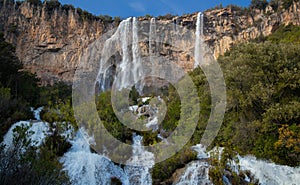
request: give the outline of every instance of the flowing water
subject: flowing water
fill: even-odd
[[[131,18],[131,17],[121,22],[118,28],[112,37],[105,42],[102,52],[102,57],[100,63],[100,68],[97,79],[101,92],[111,88],[112,82],[114,81],[118,73],[118,77],[115,83],[117,89],[127,88],[131,88],[135,84],[142,79],[139,79],[143,72],[143,68],[141,66],[141,57],[139,43],[139,36],[138,34],[139,26],[137,18]],[[111,53],[112,49],[120,48],[120,53]],[[113,62],[110,57],[115,57]],[[139,86],[137,89],[139,90]]]
[[[22,121],[18,122],[12,125],[8,131],[5,135],[3,140],[3,144],[5,144],[5,148],[7,149],[14,146],[13,144],[14,134],[14,129],[18,127],[28,127],[28,130],[26,131],[27,139],[31,139],[31,146],[39,146],[42,144],[46,137],[49,129],[48,123],[44,122],[40,120],[40,112],[41,112],[43,108],[41,106],[40,108],[33,110],[35,109],[31,109],[33,112],[35,119],[36,120]]]
[[[194,68],[195,68],[204,63],[204,60],[203,53],[204,55],[203,44],[204,46],[203,41],[203,15],[200,11],[197,15],[196,27],[196,31],[195,33],[196,37],[195,44],[195,48],[194,52],[195,58]]]
[[[111,178],[116,178],[120,180],[124,184],[129,184],[128,178],[121,167],[115,164],[109,159],[102,155],[97,154],[91,152],[90,147],[88,143],[83,135],[84,131],[83,130],[78,132],[76,136],[71,142],[72,146],[70,150],[61,158],[60,162],[63,163],[63,170],[67,172],[67,173],[70,178],[72,184],[79,184],[77,185],[85,184],[94,185],[101,184],[105,185],[111,183]]]
[[[63,163],[63,170],[67,172],[71,180],[72,184],[86,184],[93,185],[104,184],[102,185],[110,184],[112,179],[117,179],[125,185],[134,184],[138,185],[140,184],[145,185],[152,184],[152,181],[150,171],[154,164],[154,155],[151,153],[144,150],[142,146],[142,137],[136,134],[133,138],[133,155],[129,163],[133,164],[138,161],[142,161],[145,166],[138,166],[128,165],[123,168],[119,165],[115,164],[108,158],[103,155],[92,153],[89,145],[85,138],[88,136],[83,137],[85,132],[82,130],[77,133],[75,138],[71,141],[72,145],[71,149],[61,158],[61,163]]]
[[[129,165],[125,167],[126,174],[128,175],[130,184],[137,184],[135,185],[141,184],[146,185],[150,185],[152,184],[152,180],[150,172],[150,170],[154,165],[154,156],[152,153],[145,151],[142,145],[142,137],[138,135],[134,135],[133,140],[133,155],[130,161],[129,162],[133,164],[141,164],[142,161],[143,166],[135,166]]]
[[[264,161],[262,160],[257,160],[255,157],[251,156],[246,156],[244,157],[238,156],[239,161],[239,165],[242,171],[243,170],[249,170],[259,181],[261,185],[299,185],[300,183],[300,167],[295,168],[287,166],[281,165],[277,165],[273,163]]]
[[[69,176],[72,184],[87,184],[91,185],[102,184],[106,185],[111,183],[112,179],[117,179],[124,185],[135,184],[148,185],[152,184],[151,169],[154,165],[154,155],[144,149],[142,144],[143,138],[138,135],[133,135],[132,156],[127,163],[132,165],[121,166],[113,162],[103,154],[98,154],[91,151],[89,143],[86,138],[93,139],[85,134],[84,130],[79,130],[73,139],[68,139],[72,145],[69,151],[64,154],[60,161],[63,165],[63,169]],[[100,67],[97,79],[100,90],[104,91],[111,88],[112,83],[115,78],[117,73],[120,77],[116,83],[117,89],[128,88],[140,80],[139,78],[143,73],[141,58],[141,49],[139,45],[139,21],[135,18],[129,18],[121,22],[115,34],[105,42],[102,52],[102,58],[100,62]],[[273,163],[255,159],[254,157],[248,156],[244,157],[238,156],[239,162],[231,166],[238,172],[241,170],[248,170],[259,180],[262,185],[300,185],[300,168],[294,168],[286,166],[277,165]],[[186,185],[193,184],[205,185],[212,184],[208,175],[210,164],[206,161],[214,152],[219,151],[219,161],[221,158],[222,149],[215,149],[208,153],[203,145],[198,145],[192,148],[198,153],[198,159],[187,164],[182,174],[174,184]],[[24,125],[29,127],[28,131],[33,133],[28,135],[32,141],[32,146],[40,146],[44,141],[47,136],[49,128],[48,123],[41,121],[40,116],[41,108],[34,110],[35,120],[18,122],[12,126],[4,137],[3,143],[6,145],[6,149],[13,146],[13,130],[18,126]],[[203,13],[197,14],[195,50],[194,48],[195,59],[194,68],[204,63],[203,55]],[[156,38],[157,34],[156,29],[156,21],[153,17],[150,22],[149,29],[149,53],[150,59],[154,56],[157,51],[158,46]],[[112,62],[108,53],[113,47],[119,47],[121,53],[115,55],[115,61]],[[139,107],[131,105],[130,110],[137,112]],[[229,180],[223,176],[223,184],[230,184]],[[156,123],[158,119],[154,119],[148,123],[150,126]],[[142,162],[144,166],[134,166],[135,162],[139,164]],[[143,81],[138,88],[142,92]],[[68,130],[64,135],[71,135]],[[178,29],[175,24],[174,30]],[[159,135],[163,141],[165,139]]]
[[[196,161],[189,163],[186,168],[184,173],[183,174],[180,178],[178,182],[175,182],[176,185],[211,185],[212,183],[209,179],[209,174],[208,176],[209,169],[209,165],[207,162],[199,161]]]

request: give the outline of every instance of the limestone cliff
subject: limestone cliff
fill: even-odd
[[[300,3],[294,3],[288,10],[282,9],[274,10],[271,6],[267,6],[265,10],[254,9],[254,10],[245,9],[241,9],[237,7],[230,7],[222,9],[217,9],[205,12],[206,18],[206,26],[204,26],[206,35],[205,39],[211,46],[213,48],[215,57],[221,55],[233,45],[239,42],[243,42],[258,38],[258,37],[270,35],[273,32],[281,25],[286,25],[291,24],[296,25],[300,25]]]
[[[50,8],[45,5],[34,5],[27,2],[24,2],[20,4],[6,2],[6,4],[0,4],[0,21],[6,40],[12,43],[16,46],[16,53],[24,65],[24,67],[34,73],[36,73],[43,83],[52,83],[53,81],[60,80],[70,82],[76,69],[78,59],[82,51],[89,44],[97,38],[98,38],[107,30],[112,29],[113,24],[107,24],[100,20],[96,19],[83,19],[79,12],[74,8],[67,9],[60,6],[54,9]]]
[[[0,27],[4,34],[6,40],[15,45],[17,54],[27,70],[36,73],[41,79],[44,84],[60,80],[71,82],[80,57],[83,51],[87,46],[106,32],[117,26],[118,22],[108,21],[92,16],[87,15],[77,9],[59,5],[55,7],[47,6],[46,4],[38,5],[31,4],[27,2],[17,3],[8,0],[0,3]],[[263,10],[255,9],[244,9],[237,7],[231,6],[224,8],[208,10],[204,12],[204,30],[205,40],[212,49],[215,57],[221,55],[236,43],[243,42],[263,36],[267,36],[276,30],[282,24],[289,24],[300,25],[300,3],[294,3],[286,10],[282,8],[276,10],[270,6]],[[195,28],[197,13],[174,17],[167,17],[157,18],[164,21],[171,22],[193,29]],[[181,56],[184,60],[187,57]],[[192,66],[183,64],[183,66]]]

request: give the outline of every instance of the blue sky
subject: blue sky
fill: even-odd
[[[191,13],[205,10],[209,8],[215,7],[217,5],[221,4],[225,6],[229,4],[233,4],[241,6],[248,6],[251,0],[241,0],[237,1],[231,0],[185,0],[187,1],[181,0],[59,0],[63,4],[71,4],[75,6],[75,7],[79,7],[92,13],[96,15],[102,15],[119,16],[122,18],[126,18],[132,16],[141,16],[147,14],[154,15],[152,16],[163,15],[169,13],[177,15],[181,15],[187,13]]]

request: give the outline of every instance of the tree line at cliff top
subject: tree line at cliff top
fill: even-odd
[[[105,23],[115,23],[117,26],[123,18],[122,18],[118,16],[112,17],[108,15],[99,15],[97,16],[90,13],[89,12],[78,7],[76,9],[73,5],[69,4],[65,4],[63,5],[57,0],[43,0],[45,1],[37,0],[23,0],[25,1],[17,0],[0,0],[0,4],[3,4],[4,2],[13,4],[15,3],[15,1],[18,6],[22,4],[22,2],[28,2],[35,6],[40,6],[45,5],[48,11],[52,11],[60,7],[68,12],[70,10],[76,11],[80,16],[83,20],[94,20],[94,19],[103,21]],[[275,12],[281,10],[286,10],[290,8],[294,1],[295,2],[299,2],[299,0],[269,0],[271,1],[263,0],[251,0],[249,7],[242,7],[231,4],[226,7],[232,7],[237,10],[244,10],[240,12],[243,13],[247,13],[252,10],[257,9],[261,10],[265,10],[268,5],[270,5]],[[169,19],[173,17],[174,15],[167,13],[168,14],[164,15],[157,16],[158,19]],[[218,9],[223,8],[223,4],[220,4],[211,9]],[[154,16],[147,14],[143,17],[149,18],[150,17],[154,17]]]

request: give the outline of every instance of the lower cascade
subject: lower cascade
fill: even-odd
[[[279,165],[274,164],[274,163],[262,161],[263,160],[257,160],[255,157],[251,156],[247,156],[243,157],[239,156],[239,165],[242,170],[249,170],[259,181],[261,185],[295,185],[299,184],[300,180],[300,168],[295,168],[287,166]]]
[[[209,165],[207,162],[199,161],[195,161],[188,164],[185,171],[182,176],[181,176],[177,182],[174,182],[174,184],[179,185],[198,184],[196,185],[209,185],[213,183],[209,180],[209,173],[208,175],[209,169]]]
[[[96,154],[91,152],[90,147],[87,142],[83,136],[83,131],[78,131],[75,138],[71,141],[72,145],[71,149],[60,159],[63,164],[63,170],[65,170],[70,178],[72,184],[88,184],[92,185],[101,184],[110,184],[112,178],[116,178],[120,180],[124,184],[129,184],[128,178],[120,166],[115,165],[112,161],[104,156]]]
[[[102,184],[110,184],[114,181],[118,181],[122,184],[127,185],[135,184],[136,185],[148,185],[152,184],[151,171],[154,165],[154,158],[153,154],[145,150],[142,145],[143,136],[137,135],[133,135],[133,148],[131,162],[136,161],[143,161],[144,166],[121,166],[116,164],[104,155],[99,154],[92,152],[88,143],[86,134],[84,130],[80,129],[71,140],[69,130],[62,134],[73,146],[61,157],[60,161],[63,165],[63,169],[69,176],[71,184],[78,185],[87,184],[91,185]],[[298,185],[300,181],[300,167],[295,168],[287,166],[274,164],[275,163],[259,160],[252,156],[238,156],[238,163],[232,161],[228,163],[232,170],[238,172],[248,170],[257,179],[261,185]],[[185,166],[177,178],[172,182],[173,184],[184,185],[194,184],[201,185],[208,185],[213,184],[210,179],[208,174],[211,166],[208,162],[209,158],[216,153],[218,153],[218,160],[221,160],[221,154],[224,148],[216,148],[207,152],[205,146],[198,145],[191,148],[197,152],[197,160],[192,161]],[[32,120],[28,121],[21,121],[14,124],[6,134],[2,143],[8,149],[14,147],[13,142],[14,134],[12,130],[18,126],[28,126],[28,132],[32,132],[28,136],[31,141],[31,145],[38,146],[42,144],[48,135],[49,124],[40,120]],[[229,179],[223,175],[223,184],[231,184]],[[39,118],[39,112],[35,112],[36,116],[35,118]],[[245,182],[249,181],[249,177],[245,177]]]
[[[72,184],[88,184],[92,185],[101,184],[110,184],[113,179],[118,179],[121,183],[125,185],[136,184],[150,185],[152,182],[150,171],[154,164],[154,157],[152,153],[143,150],[141,145],[142,137],[138,135],[133,137],[133,154],[132,159],[133,161],[138,160],[145,162],[145,166],[126,166],[122,169],[121,166],[115,164],[108,158],[103,155],[96,154],[91,152],[90,147],[87,142],[83,136],[84,132],[82,129],[81,131],[77,132],[76,137],[71,141],[72,145],[71,149],[62,157],[61,162],[63,163],[64,169],[68,174],[71,180]]]

